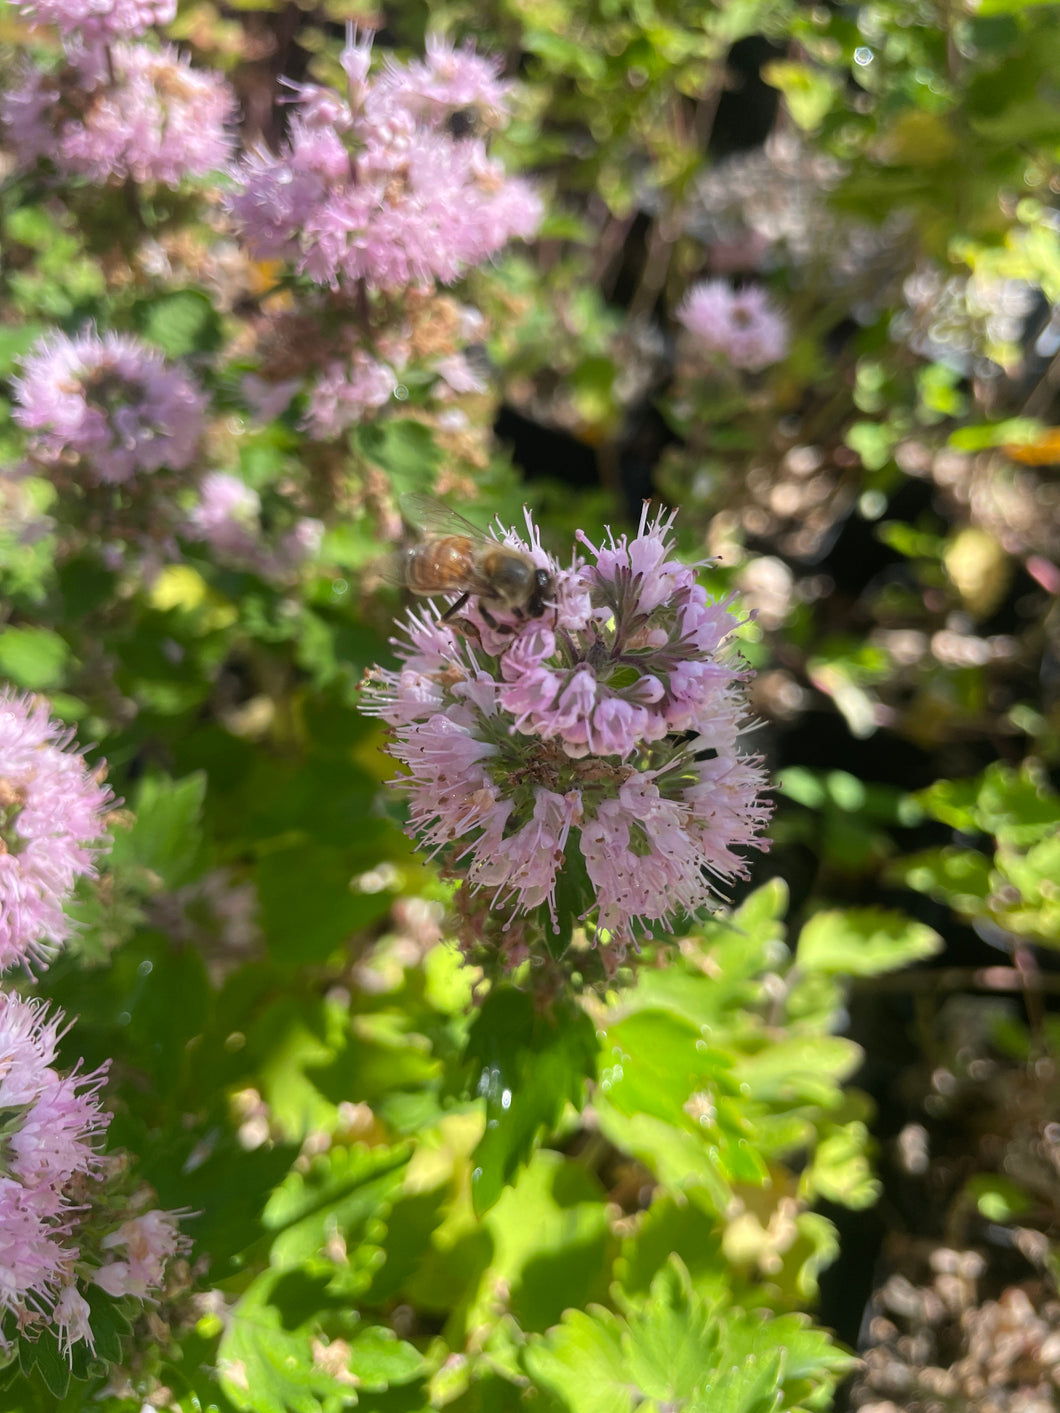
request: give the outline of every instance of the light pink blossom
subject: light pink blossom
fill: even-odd
[[[64,911],[78,877],[94,875],[105,829],[103,817],[114,797],[73,746],[73,732],[51,719],[44,701],[8,691],[0,692],[0,971],[19,963],[44,965],[70,934],[73,924]]]
[[[23,12],[38,22],[55,25],[67,40],[75,35],[84,40],[109,39],[120,36],[137,36],[155,26],[167,25],[176,17],[176,0],[28,0],[22,7]]]
[[[687,331],[692,349],[711,355],[716,355],[736,368],[757,371],[781,360],[787,352],[789,338],[787,321],[772,305],[765,291],[755,286],[735,291],[723,280],[699,282],[691,288],[676,311],[676,317]]]
[[[261,498],[255,490],[230,472],[210,472],[200,482],[198,498],[187,513],[182,528],[185,537],[205,543],[219,562],[229,568],[248,570],[266,579],[284,579],[293,574],[318,552],[325,528],[320,521],[307,517],[297,518],[285,533],[270,540],[261,524]]]
[[[181,1214],[156,1209],[127,1221],[103,1239],[102,1248],[108,1251],[124,1247],[127,1259],[108,1262],[94,1272],[92,1281],[113,1296],[132,1295],[143,1298],[160,1289],[164,1285],[166,1264],[173,1255],[188,1250],[191,1242],[177,1230],[177,1222]]]
[[[98,1102],[106,1070],[62,1075],[54,1067],[63,1021],[62,1012],[49,1013],[43,1000],[27,1001],[10,993],[0,993],[0,1112],[6,1113],[4,1170],[0,1180],[0,1348],[10,1345],[11,1325],[54,1322],[67,1351],[81,1339],[92,1342],[82,1298],[69,1292],[79,1251],[71,1235],[76,1206],[72,1195],[85,1180],[99,1177],[99,1145],[110,1119]]]
[[[176,188],[187,177],[200,177],[223,168],[232,154],[235,99],[231,88],[219,74],[194,68],[176,49],[118,42],[75,49],[68,54],[65,67],[54,73],[30,67],[0,101],[0,118],[19,161],[26,166],[44,157],[66,177],[82,177],[99,184],[112,180],[152,181]]]
[[[507,115],[507,91],[493,62],[439,40],[429,40],[427,61],[404,65],[391,61],[375,80],[369,74],[370,43],[351,33],[342,58],[349,85],[344,97],[310,85],[292,85],[298,110],[289,127],[289,140],[278,155],[260,149],[240,162],[228,208],[255,258],[287,258],[314,281],[326,285],[367,283],[370,288],[389,291],[451,283],[469,268],[490,258],[512,237],[529,238],[538,228],[544,208],[529,184],[508,174],[488,153],[482,135],[455,130],[454,114],[476,114],[487,125],[497,126]]]
[[[519,919],[520,957],[532,916],[542,930],[559,928],[558,886],[565,874],[596,937],[616,948],[717,904],[727,883],[748,873],[742,850],[766,846],[761,834],[769,818],[761,761],[740,751],[746,713],[743,685],[748,673],[726,644],[736,624],[731,599],[712,600],[696,581],[696,570],[673,557],[672,515],[650,520],[645,511],[636,536],[611,536],[598,548],[580,536],[592,559],[563,570],[545,555],[529,516],[527,541],[508,531],[502,538],[550,573],[550,603],[536,620],[491,608],[487,617],[473,597],[458,620],[447,625],[428,610],[409,613],[405,638],[394,640],[402,665],[398,671],[372,670],[363,693],[362,708],[392,726],[391,752],[408,772],[397,781],[409,799],[409,831],[462,883],[467,898],[458,907],[472,937],[475,894],[511,925]]]
[[[87,331],[73,338],[55,330],[41,337],[22,361],[22,374],[13,380],[15,396],[14,420],[28,432],[31,452],[47,464],[76,460],[80,478],[88,484],[122,483],[164,467],[179,471],[191,465],[202,436],[205,395],[184,371],[166,362],[161,353],[132,335]]]

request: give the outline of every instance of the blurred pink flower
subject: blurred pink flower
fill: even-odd
[[[556,891],[561,874],[588,877],[580,898],[581,918],[593,920],[603,939],[618,947],[719,902],[725,883],[748,872],[739,849],[767,847],[761,835],[770,813],[761,761],[739,750],[746,719],[744,683],[748,673],[726,646],[736,624],[731,599],[711,600],[696,580],[696,569],[672,557],[672,515],[649,520],[645,511],[635,538],[610,536],[599,549],[580,536],[595,561],[561,569],[545,554],[528,516],[528,541],[510,532],[503,539],[552,575],[552,602],[542,617],[528,621],[492,609],[487,620],[472,597],[461,619],[445,624],[429,609],[408,614],[407,641],[394,640],[403,667],[371,671],[361,706],[392,726],[391,752],[408,771],[398,782],[409,797],[409,831],[472,891],[488,890],[492,907],[507,911],[509,923],[538,909],[546,925],[558,926]]]
[[[8,690],[0,693],[0,971],[19,963],[44,964],[71,933],[72,923],[63,910],[78,877],[94,874],[105,828],[103,817],[114,798],[72,745],[72,732],[49,717],[46,703]]]
[[[482,136],[454,132],[453,116],[475,110],[495,123],[506,114],[506,86],[497,80],[495,64],[440,40],[429,41],[427,61],[405,66],[392,61],[374,82],[367,74],[370,43],[351,36],[342,60],[350,83],[346,100],[313,86],[293,86],[299,111],[291,122],[288,143],[278,156],[261,150],[243,159],[235,175],[237,188],[228,200],[232,214],[254,257],[290,259],[313,280],[328,285],[361,281],[386,291],[451,283],[467,269],[489,258],[514,236],[530,237],[540,222],[543,206],[533,189],[488,156]]]
[[[65,39],[75,36],[88,41],[124,36],[136,36],[157,25],[168,25],[176,16],[177,0],[25,0],[21,8],[23,13],[36,21],[57,26]]]
[[[99,1094],[106,1070],[62,1076],[54,1067],[63,1021],[62,1012],[48,1013],[46,1003],[0,992],[0,1112],[5,1113],[5,1161],[0,1183],[0,1348],[10,1345],[9,1316],[19,1325],[53,1321],[67,1350],[81,1338],[92,1343],[85,1304],[77,1294],[69,1295],[78,1248],[70,1240],[79,1182],[99,1176],[98,1146],[111,1117],[100,1109]]]
[[[227,567],[248,570],[268,579],[282,579],[295,572],[318,552],[324,528],[320,521],[306,517],[300,518],[273,544],[268,543],[261,521],[261,500],[257,492],[236,476],[226,472],[210,472],[200,482],[198,499],[185,517],[182,535],[208,545],[220,563]]]
[[[87,332],[72,338],[57,331],[42,336],[22,361],[22,375],[13,379],[16,403],[12,417],[28,432],[32,454],[47,462],[77,458],[79,477],[89,484],[127,482],[138,474],[165,467],[182,471],[193,461],[202,433],[206,396],[182,370],[166,362],[160,352],[131,335]]]
[[[390,401],[399,382],[394,370],[358,348],[349,363],[334,362],[319,375],[309,391],[304,424],[312,437],[322,440],[329,439],[363,420],[365,412],[383,407]]]
[[[186,529],[188,534],[207,543],[224,558],[253,558],[260,542],[260,496],[237,476],[222,472],[212,472],[204,476],[199,487],[199,498],[187,516]]]
[[[713,280],[698,283],[689,290],[676,312],[676,318],[687,330],[693,347],[709,354],[719,355],[734,367],[751,371],[758,371],[782,359],[787,351],[789,338],[786,320],[771,304],[764,290],[753,286],[735,292],[725,281]]]
[[[31,68],[0,100],[0,117],[17,157],[24,166],[45,157],[66,177],[81,176],[99,184],[112,180],[155,181],[175,188],[187,177],[198,177],[223,168],[231,157],[236,106],[233,91],[219,74],[194,68],[172,45],[159,48],[120,42],[71,51],[63,68],[55,73]]]
[[[434,122],[449,120],[455,115],[463,122],[471,123],[476,116],[489,127],[501,126],[508,115],[511,83],[500,79],[501,60],[478,55],[470,44],[458,49],[449,40],[437,35],[428,35],[425,42],[426,58],[401,64],[389,59],[376,87],[375,100],[381,107],[391,103]],[[459,135],[460,121],[454,125]]]

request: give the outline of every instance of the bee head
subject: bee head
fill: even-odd
[[[534,579],[533,588],[527,604],[527,613],[530,618],[538,618],[544,614],[547,602],[553,590],[553,578],[549,571],[542,568],[536,568],[534,572]]]

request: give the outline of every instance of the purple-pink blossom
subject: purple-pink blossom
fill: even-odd
[[[104,816],[114,797],[73,746],[73,732],[51,719],[45,701],[7,691],[0,693],[0,972],[18,964],[44,964],[71,933],[73,923],[63,910],[79,877],[94,875],[105,829]]]
[[[260,150],[244,158],[235,176],[237,187],[228,200],[232,216],[256,259],[287,258],[314,281],[326,285],[365,283],[383,291],[451,283],[469,268],[493,256],[510,238],[532,236],[540,222],[543,205],[527,182],[508,176],[499,162],[490,157],[473,119],[463,131],[469,113],[494,127],[507,116],[507,86],[498,79],[496,64],[441,40],[429,40],[426,61],[404,65],[391,61],[375,80],[369,74],[370,41],[351,36],[342,59],[349,83],[346,97],[309,85],[294,85],[297,110],[281,153]]]
[[[255,490],[230,472],[212,472],[204,476],[199,486],[198,498],[186,516],[182,529],[185,538],[199,541],[209,546],[219,562],[231,568],[248,570],[269,579],[286,578],[317,553],[323,536],[323,522],[307,517],[297,518],[288,530],[270,543],[261,523],[261,498]]]
[[[79,1186],[100,1176],[99,1146],[110,1119],[98,1101],[106,1069],[63,1075],[54,1067],[64,1026],[62,1012],[48,1012],[45,1002],[0,992],[0,1111],[6,1115],[3,1172],[0,1176],[0,1349],[9,1347],[15,1328],[29,1333],[54,1323],[67,1352],[79,1339],[93,1343],[84,1301],[73,1289],[78,1248],[71,1235],[80,1201]]]
[[[761,835],[770,815],[761,760],[740,748],[746,723],[745,669],[728,643],[737,621],[732,598],[712,599],[697,581],[696,569],[673,557],[672,515],[649,519],[645,510],[635,537],[610,535],[598,547],[581,535],[588,557],[563,570],[546,555],[529,516],[527,541],[510,532],[503,539],[551,575],[552,600],[540,618],[481,611],[473,597],[460,618],[448,624],[429,609],[409,612],[405,638],[394,642],[403,665],[396,671],[372,670],[364,688],[363,709],[382,718],[393,730],[389,750],[407,771],[397,782],[409,797],[409,830],[480,903],[509,922],[536,914],[543,930],[559,926],[557,891],[564,876],[572,880],[582,919],[615,948],[719,903],[727,883],[748,873],[743,849],[767,847]],[[460,905],[465,918],[474,910],[470,900]]]
[[[166,362],[161,353],[132,335],[87,331],[73,338],[56,331],[43,335],[22,361],[22,375],[13,379],[15,395],[14,420],[28,432],[31,453],[45,463],[77,464],[78,479],[87,484],[122,483],[164,467],[179,471],[187,468],[194,459],[202,433],[206,396],[185,371]]]
[[[314,438],[322,440],[336,436],[348,428],[362,421],[367,411],[381,408],[389,402],[399,383],[393,368],[376,360],[363,350],[357,349],[348,363],[332,362],[317,377],[308,394],[304,426]]]
[[[88,41],[136,36],[157,25],[167,25],[176,17],[176,0],[26,0],[21,11],[37,22],[56,25],[66,40],[75,36]]]
[[[220,74],[193,68],[187,58],[172,47],[119,42],[73,49],[57,72],[30,67],[0,100],[0,118],[14,152],[23,166],[45,157],[66,177],[83,177],[98,184],[129,179],[141,183],[153,181],[176,188],[186,177],[200,177],[224,167],[231,158],[236,107],[233,91]]]
[[[787,352],[789,338],[787,322],[782,314],[773,307],[765,291],[757,286],[734,290],[723,280],[709,280],[693,285],[676,311],[676,318],[686,328],[692,350],[722,359],[735,368],[757,372],[781,360]]]

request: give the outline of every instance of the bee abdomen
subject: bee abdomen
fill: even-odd
[[[459,591],[466,587],[474,566],[474,547],[470,541],[456,535],[425,544],[410,551],[406,563],[406,579],[411,592],[428,595],[449,590]]]

